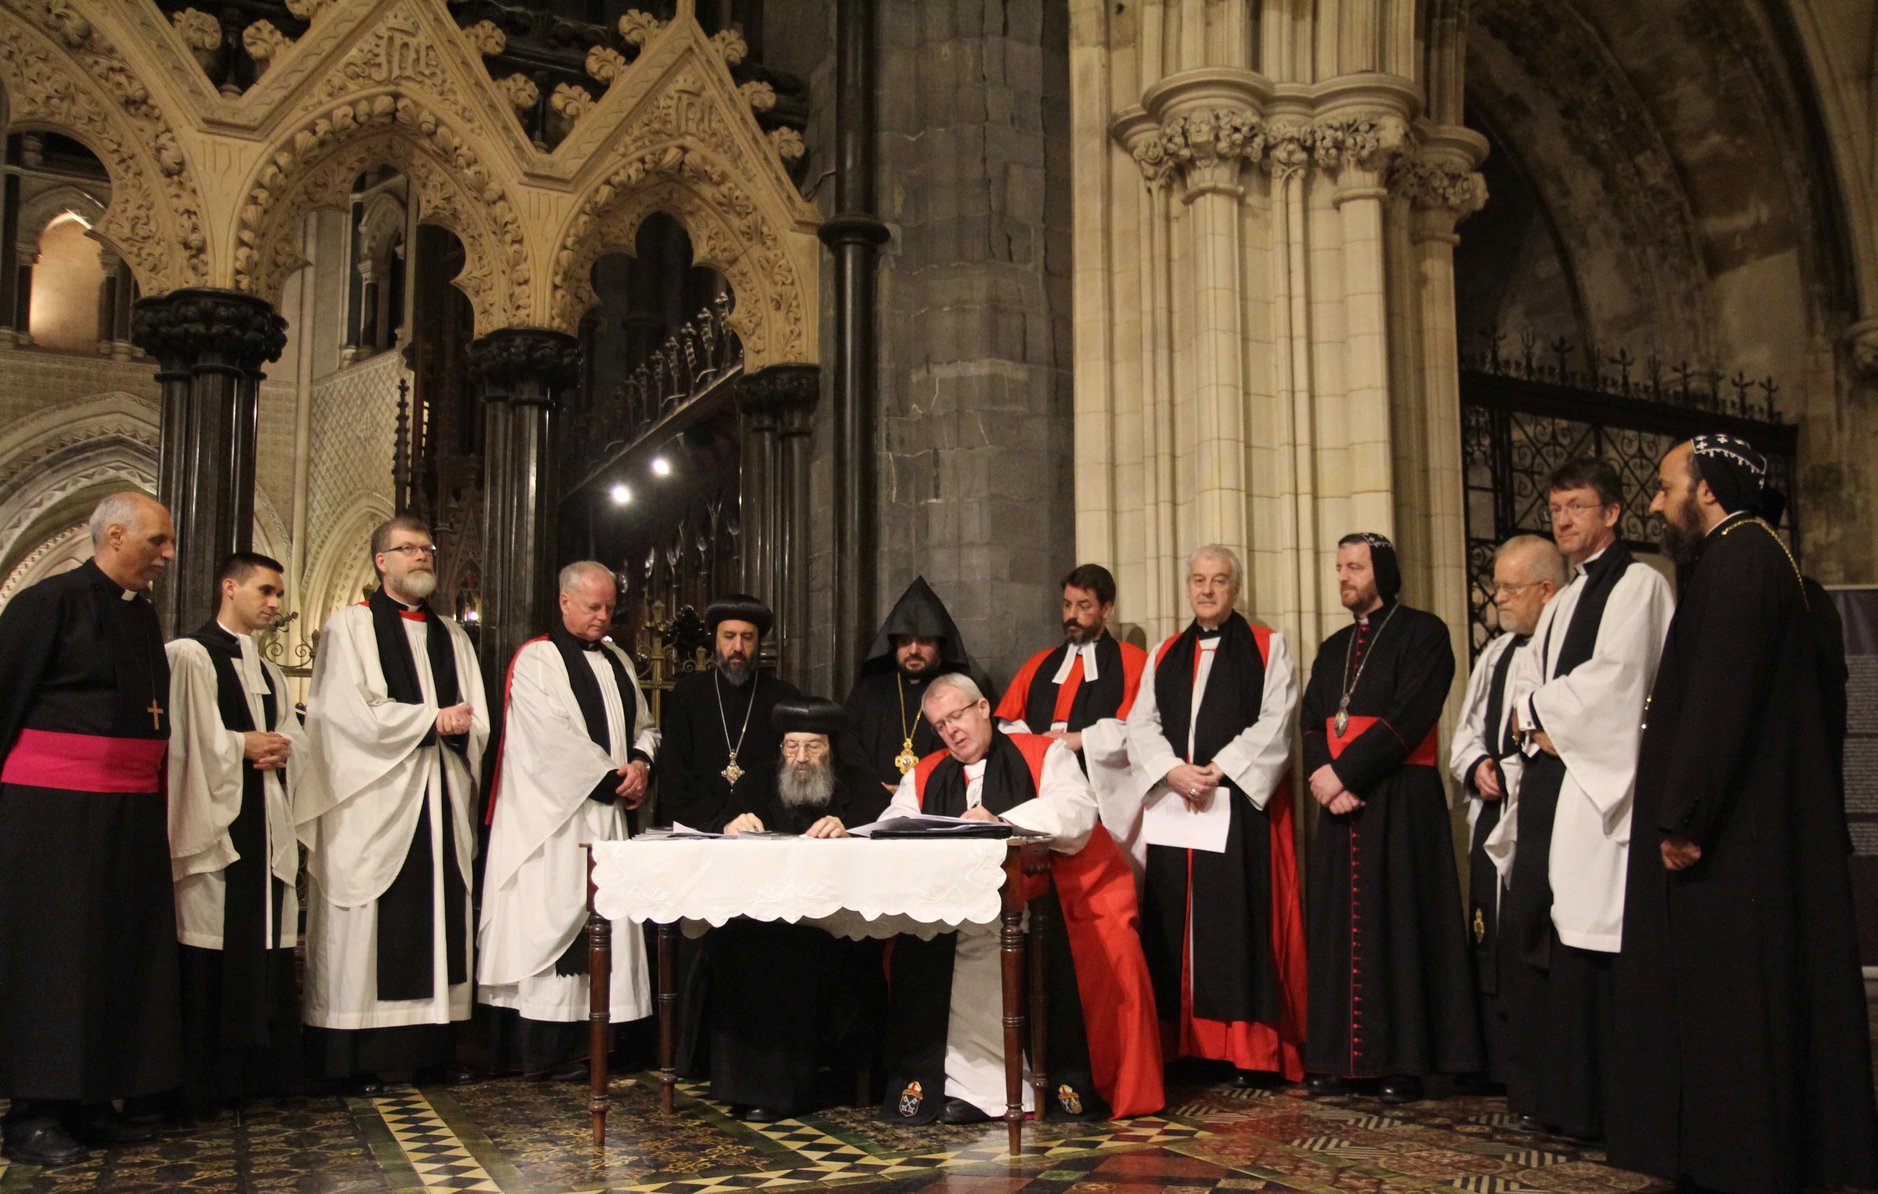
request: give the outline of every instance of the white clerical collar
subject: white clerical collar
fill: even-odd
[[[217,626],[235,638],[240,650],[240,667],[244,687],[249,693],[266,694],[271,692],[260,661],[252,634],[236,631],[221,623],[218,617]]]
[[[1053,678],[1053,683],[1060,686],[1067,680],[1074,662],[1080,657],[1082,661],[1083,682],[1093,682],[1098,679],[1099,673],[1095,649],[1096,643],[1092,641],[1066,650],[1062,661]]]
[[[968,782],[975,782],[982,779],[988,760],[982,758],[976,762],[964,765],[964,771]]]
[[[216,620],[217,626],[225,632],[238,640],[247,641],[251,639],[250,635],[244,632],[236,630],[221,622],[218,616]]]
[[[120,600],[127,602],[133,601],[140,595],[138,591],[126,589],[120,591]]]

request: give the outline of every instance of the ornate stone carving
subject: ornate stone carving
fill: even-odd
[[[576,122],[586,113],[594,100],[590,92],[577,85],[562,82],[556,85],[549,99],[550,116],[549,125],[549,135],[557,142],[571,131]]]
[[[507,37],[503,30],[489,20],[483,20],[466,27],[463,31],[466,40],[481,56],[488,57],[500,54],[506,49]]]
[[[1271,173],[1275,182],[1281,182],[1307,168],[1312,160],[1315,133],[1311,124],[1301,119],[1273,121],[1266,129],[1267,149],[1264,164]]]
[[[785,126],[768,131],[767,136],[778,157],[785,162],[793,162],[803,157],[806,152],[806,146],[803,138],[797,130]]]
[[[712,44],[718,49],[727,67],[736,66],[744,61],[748,52],[747,43],[740,33],[732,29],[722,29],[711,38]]]
[[[1400,116],[1393,113],[1365,113],[1320,119],[1314,122],[1313,133],[1314,158],[1319,168],[1329,172],[1338,172],[1348,166],[1366,170],[1385,170],[1393,156],[1408,142],[1408,126]]]
[[[1231,108],[1212,108],[1166,119],[1156,133],[1136,146],[1132,155],[1147,182],[1158,183],[1177,172],[1193,183],[1203,180],[1216,185],[1231,184],[1241,163],[1256,163],[1263,154],[1266,143],[1263,121],[1248,110]]]
[[[139,300],[131,310],[131,339],[138,347],[159,358],[165,368],[186,368],[207,356],[229,360],[244,370],[258,370],[261,365],[278,359],[286,343],[286,321],[264,299],[238,292],[204,288],[186,288]]]
[[[263,77],[273,63],[292,42],[285,34],[269,21],[257,19],[244,30],[242,39],[244,48],[256,64],[258,73]]]
[[[512,327],[497,330],[471,343],[467,360],[471,378],[488,401],[530,402],[552,404],[554,392],[567,389],[578,381],[581,359],[579,342],[571,335],[549,329],[526,327]]]
[[[594,46],[589,51],[584,64],[586,74],[608,88],[624,76],[628,66],[625,56],[607,46]]]
[[[314,19],[319,13],[329,7],[333,0],[285,0],[286,6],[291,14],[300,19],[310,21]]]
[[[525,112],[531,109],[538,103],[540,98],[538,85],[527,76],[518,72],[495,81],[495,85],[505,98],[511,108],[518,112]]]
[[[739,92],[754,111],[760,112],[772,110],[776,106],[777,98],[773,85],[765,81],[752,81],[743,83],[739,87]]]
[[[413,180],[419,219],[451,229],[466,243],[466,265],[453,283],[471,299],[478,328],[492,328],[527,318],[533,284],[520,219],[504,187],[457,131],[417,98],[379,94],[338,105],[282,138],[255,177],[238,218],[234,276],[238,288],[266,296],[274,295],[287,274],[305,264],[297,246],[301,217],[317,206],[345,206],[357,174],[374,165],[393,165]]]
[[[641,10],[629,10],[619,19],[618,28],[622,38],[627,44],[644,47],[658,31],[664,27],[666,23]]]
[[[1479,173],[1413,156],[1403,155],[1395,158],[1388,170],[1388,189],[1408,198],[1416,209],[1445,211],[1452,214],[1457,221],[1481,210],[1487,199],[1484,177]]]
[[[103,163],[112,183],[112,203],[92,233],[118,250],[130,264],[141,287],[149,293],[206,281],[211,273],[202,207],[191,166],[170,124],[111,40],[89,21],[80,6],[64,0],[43,0],[22,13],[37,29],[15,19],[0,25],[0,83],[6,87],[13,124],[41,124],[70,134],[88,146]]]
[[[805,433],[821,392],[821,369],[817,365],[797,363],[781,363],[742,376],[736,384],[736,400],[739,410],[750,416],[763,418],[781,429],[784,434]]]
[[[1878,384],[1878,317],[1859,321],[1851,325],[1847,330],[1845,338],[1850,352],[1853,369],[1859,378],[1867,383]]]
[[[172,15],[172,22],[186,45],[194,52],[208,51],[212,53],[221,47],[223,38],[220,22],[212,15],[195,8],[187,8]]]

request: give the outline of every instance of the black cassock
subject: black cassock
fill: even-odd
[[[1874,1108],[1867,1010],[1854,934],[1843,816],[1825,724],[1813,623],[1796,570],[1771,528],[1738,514],[1711,531],[1671,623],[1646,713],[1638,767],[1621,952],[1615,974],[1617,1047],[1607,1128],[1612,1164],[1725,1191],[1773,1192],[1816,1186],[1878,1186],[1878,1120]],[[1663,865],[1659,846],[1666,834],[1692,839],[1703,851],[1695,866],[1672,874]]]
[[[694,830],[715,833],[744,812],[765,813],[780,758],[780,736],[772,727],[772,712],[779,701],[799,699],[802,693],[786,681],[756,673],[743,685],[732,684],[714,668],[680,678],[663,703],[659,768],[654,823],[663,827],[678,823]],[[712,930],[701,941],[681,936],[676,944],[681,1002],[677,1031],[679,1067],[688,1076],[706,1073],[705,1039],[701,1031],[706,989],[703,955]],[[739,776],[734,783],[724,777],[734,747]],[[648,940],[649,956],[656,957],[657,940]]]
[[[19,592],[0,615],[0,887],[0,1094],[15,1099],[110,1100],[174,1088],[182,1077],[178,959],[165,804],[160,792],[163,744],[168,737],[169,672],[155,611],[143,595],[131,599],[94,564],[88,563]]]
[[[300,1015],[292,945],[280,947],[285,884],[273,874],[267,847],[264,775],[244,758],[241,808],[227,832],[238,857],[223,870],[225,897],[222,949],[180,946],[184,1002],[184,1040],[188,1061],[185,1089],[192,1103],[200,1106],[253,1095],[292,1093],[302,1086]],[[213,619],[189,637],[206,649],[217,676],[217,707],[225,729],[239,733],[255,730],[240,672],[240,642]],[[273,677],[264,671],[271,690],[261,698],[267,725],[273,726],[285,694],[272,689]],[[269,923],[274,927],[273,940],[265,940]]]
[[[1479,1068],[1475,994],[1444,786],[1439,775],[1433,736],[1455,669],[1447,627],[1432,614],[1391,603],[1323,642],[1300,706],[1306,777],[1332,761],[1332,724],[1348,677],[1357,676],[1348,709],[1350,738],[1333,765],[1344,786],[1367,802],[1363,808],[1338,817],[1321,810],[1307,872],[1309,1001],[1305,1066],[1310,1072],[1357,1078],[1473,1071]]]
[[[861,673],[845,701],[851,732],[842,736],[840,750],[844,764],[872,778],[882,795],[882,809],[892,796],[886,785],[897,785],[903,773],[893,760],[903,752],[910,737],[912,758],[922,758],[944,746],[923,715],[921,704],[931,678],[943,673],[964,670],[941,662],[931,674],[914,677],[902,675],[896,666]]]
[[[709,933],[704,949],[703,984],[712,1097],[726,1103],[767,1108],[789,1115],[818,1105],[817,1073],[823,1063],[834,1067],[837,1083],[875,1063],[885,992],[880,941],[846,941],[816,927],[738,918]],[[837,786],[827,805],[793,808],[782,804],[772,783],[757,814],[769,830],[799,834],[825,815],[837,816],[849,827],[876,819],[879,804],[866,789],[879,786],[837,765]]]

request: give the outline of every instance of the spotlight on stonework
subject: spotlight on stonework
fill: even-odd
[[[669,476],[672,471],[672,466],[668,459],[663,456],[657,456],[652,459],[650,463],[651,470],[656,476],[663,477]]]
[[[613,502],[618,505],[624,505],[630,503],[632,499],[631,489],[623,483],[613,485],[610,490],[610,495]]]

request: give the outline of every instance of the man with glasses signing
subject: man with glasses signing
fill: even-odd
[[[1663,575],[1634,559],[1618,535],[1622,501],[1617,472],[1603,460],[1580,458],[1560,466],[1548,480],[1549,510],[1556,544],[1577,576],[1541,614],[1530,647],[1516,657],[1509,684],[1514,694],[1512,719],[1525,759],[1511,810],[1511,862],[1501,930],[1502,997],[1509,1018],[1508,1103],[1529,1129],[1545,1128],[1581,1139],[1600,1139],[1611,1063],[1613,964],[1621,943],[1631,813],[1642,716],[1674,604]]]
[[[1503,884],[1484,846],[1499,823],[1522,756],[1511,733],[1508,678],[1517,652],[1525,647],[1544,607],[1569,581],[1565,559],[1553,543],[1536,535],[1517,535],[1502,544],[1494,556],[1492,599],[1502,633],[1488,643],[1476,660],[1450,748],[1449,770],[1466,795],[1470,837],[1467,903],[1468,929],[1473,944],[1484,1056],[1482,1078],[1491,1083],[1505,1082],[1505,1012],[1498,995],[1497,924]]]
[[[472,933],[469,894],[476,838],[472,817],[490,718],[474,650],[462,627],[428,607],[436,586],[435,549],[427,526],[401,515],[374,529],[371,559],[382,583],[367,601],[337,611],[323,631],[308,698],[309,767],[294,794],[297,835],[309,847],[305,1013],[311,1064],[326,1077],[350,1080],[360,1092],[373,1091],[384,1073],[460,1082],[469,1076],[456,1062],[454,1023],[471,1015]]]

